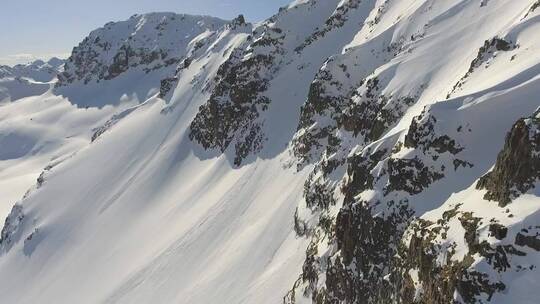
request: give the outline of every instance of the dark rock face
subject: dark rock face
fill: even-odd
[[[323,148],[322,156],[305,186],[306,206],[319,216],[319,223],[309,229],[311,244],[307,251],[302,275],[285,298],[285,303],[295,303],[294,296],[300,289],[316,303],[451,303],[456,290],[470,301],[486,294],[491,295],[504,289],[504,283],[488,281],[488,275],[468,269],[473,260],[458,261],[439,268],[431,246],[421,253],[417,247],[426,239],[421,235],[411,246],[411,261],[404,253],[403,241],[415,219],[414,209],[409,204],[409,199],[423,192],[434,183],[444,178],[448,170],[474,165],[458,157],[464,149],[452,134],[442,133],[434,111],[428,106],[420,116],[414,118],[403,142],[386,138],[379,142],[373,132],[383,117],[390,117],[381,129],[385,130],[393,125],[414,102],[414,98],[400,98],[384,97],[382,87],[377,77],[363,81],[360,88],[347,97],[326,95],[323,88],[333,77],[321,77],[312,84],[311,97],[302,110],[299,136],[295,140],[306,138],[314,140],[310,146],[307,141],[293,148],[301,147],[299,160],[305,161],[314,150]],[[472,216],[464,215],[461,222],[467,231],[465,239],[496,268],[507,268],[506,256],[518,252],[512,247],[491,247],[477,242],[476,234],[478,222]],[[429,278],[423,286],[427,292],[420,300],[416,299],[415,284],[404,269],[413,269],[413,262],[426,269],[423,278]],[[355,153],[351,155],[339,136],[345,132],[355,138]],[[334,123],[317,128],[320,116],[332,118]],[[342,171],[344,167],[346,172],[339,182],[330,177]],[[326,241],[329,250],[322,253],[315,249]],[[399,153],[403,148],[414,149],[414,153]],[[502,227],[495,232],[500,238],[505,233]],[[443,232],[444,228],[436,228],[435,236]],[[378,144],[375,149],[368,145],[373,142]],[[382,115],[389,109],[393,115]],[[442,246],[438,250],[447,250]]]
[[[391,300],[393,296],[391,281],[388,276],[392,276],[397,269],[392,257],[397,253],[397,247],[392,245],[398,243],[404,228],[411,217],[412,213],[405,204],[395,205],[389,214],[374,216],[373,207],[366,202],[359,202],[342,208],[335,220],[335,224],[330,224],[330,229],[322,229],[324,234],[315,233],[307,251],[302,274],[299,280],[285,299],[285,303],[295,303],[294,295],[296,290],[302,283],[305,287],[304,296],[310,296],[314,303],[378,303]],[[332,251],[331,256],[322,258],[317,250],[318,245],[324,239],[329,239],[337,251]],[[326,281],[322,287],[319,283],[322,270]]]
[[[489,226],[489,230],[492,236],[499,240],[506,238],[508,232],[508,228],[502,225],[496,223]]]
[[[415,103],[414,98],[408,97],[403,97],[395,99],[390,98],[381,94],[377,94],[380,90],[378,85],[379,81],[376,77],[366,81],[365,86],[365,91],[360,101],[354,100],[357,95],[353,95],[353,100],[344,111],[344,115],[340,117],[337,122],[339,127],[343,127],[344,130],[351,132],[356,136],[360,134],[364,136],[371,141],[377,140],[387,130],[389,126],[396,122],[403,114],[403,108],[407,108]]]
[[[299,159],[301,163],[306,163],[314,161],[321,156],[323,150],[326,149],[330,152],[334,152],[341,141],[333,135],[337,127],[336,118],[334,115],[341,115],[343,109],[347,100],[352,94],[336,96],[325,92],[326,87],[325,83],[333,83],[332,79],[333,77],[329,71],[325,70],[320,70],[310,87],[308,96],[308,100],[301,110],[300,123],[299,121],[298,131],[303,131],[295,137],[293,144],[293,154]],[[328,116],[333,120],[333,124],[323,125],[318,125],[315,119],[318,116]],[[342,89],[342,87],[338,85],[338,88]]]
[[[434,128],[437,121],[436,117],[432,115],[426,110],[419,116],[414,118],[410,126],[403,145],[408,148],[412,148],[421,149],[424,153],[431,149],[440,154],[448,152],[455,155],[462,151],[464,149],[458,145],[455,140],[446,135],[437,135]]]
[[[374,215],[370,206],[362,201],[347,207],[342,208],[336,220],[336,235],[337,247],[340,253],[330,260],[326,273],[326,288],[327,294],[324,303],[379,303],[383,301],[390,301],[392,297],[391,288],[391,283],[386,276],[394,272],[393,256],[397,253],[395,245],[399,241],[405,227],[412,215],[406,204],[396,205],[390,208],[389,214],[380,216]]]
[[[310,208],[317,209],[319,208],[324,210],[333,205],[335,205],[336,202],[334,198],[334,187],[328,180],[323,177],[317,177],[316,170],[310,174],[304,185],[304,196],[306,201],[306,205]]]
[[[435,256],[427,256],[431,249],[412,259],[420,259],[424,268],[431,268],[423,277],[431,276],[424,287],[427,293],[422,301],[416,302],[414,284],[403,270],[412,262],[395,257],[404,250],[402,243],[411,222],[415,221],[415,212],[409,204],[409,199],[421,193],[434,183],[444,178],[447,171],[453,169],[448,164],[454,164],[454,170],[464,167],[473,167],[471,163],[457,158],[464,149],[451,135],[442,133],[435,114],[428,106],[420,116],[414,118],[403,142],[383,139],[375,149],[368,145],[377,139],[370,135],[385,109],[393,109],[387,105],[400,104],[405,109],[413,103],[401,98],[382,97],[377,77],[362,83],[362,87],[347,100],[328,97],[327,102],[308,101],[302,114],[301,123],[305,122],[310,132],[316,130],[317,116],[332,115],[335,125],[327,124],[325,135],[336,134],[335,147],[329,144],[334,139],[317,143],[326,149],[305,186],[306,206],[319,216],[319,223],[310,229],[311,245],[307,252],[302,275],[286,298],[285,303],[295,303],[293,295],[300,289],[316,303],[450,303],[456,289],[470,299],[476,299],[479,295],[492,294],[503,289],[505,285],[487,280],[487,275],[468,270],[472,260],[450,264],[443,270],[436,267]],[[504,247],[489,247],[484,245],[477,250],[497,267],[505,267],[505,257],[513,249]],[[472,246],[476,246],[476,233],[478,222],[467,215],[463,217],[462,225],[469,231],[465,237]],[[340,141],[339,134],[335,129],[357,138],[356,153],[352,154]],[[365,107],[357,111],[350,110],[365,103],[377,106],[381,101],[385,107]],[[322,253],[314,249],[323,242],[328,242],[329,250]],[[343,178],[338,182],[330,177],[338,172],[342,172],[346,168]],[[400,110],[388,121],[399,120],[404,110]],[[414,149],[415,153],[399,153],[403,148]],[[304,150],[309,153],[320,146],[316,145]],[[313,111],[313,115],[305,115],[309,106]],[[423,237],[410,246],[415,249]],[[445,281],[444,288],[434,282]],[[504,228],[496,230],[501,237]],[[334,111],[332,107],[345,109],[341,111]],[[440,233],[442,228],[437,228],[435,234]],[[350,155],[343,159],[339,155]],[[421,254],[415,251],[411,255]]]
[[[323,27],[315,32],[310,36],[299,46],[294,50],[297,52],[301,52],[305,48],[310,45],[315,41],[323,37],[328,33],[335,29],[343,26],[348,19],[351,12],[359,7],[361,0],[347,0],[349,1],[344,1],[342,5],[338,7],[334,13],[327,19]]]
[[[538,234],[534,235],[526,235],[519,233],[518,233],[515,240],[515,244],[519,246],[525,246],[533,249],[537,251],[540,251],[540,239]]]
[[[512,245],[493,245],[478,239],[478,230],[482,219],[475,217],[472,213],[459,211],[459,205],[443,213],[443,217],[435,223],[423,220],[418,220],[411,225],[408,232],[410,241],[407,246],[401,247],[399,256],[397,260],[400,265],[402,282],[398,297],[405,303],[482,303],[485,298],[488,302],[495,293],[505,290],[506,286],[502,281],[493,281],[488,274],[475,270],[472,266],[477,255],[497,272],[501,273],[506,271],[511,267],[509,262],[512,255],[519,256],[525,256],[524,252],[518,250]],[[447,233],[450,228],[451,221],[460,223],[465,232],[464,237],[469,250],[462,258],[456,258],[455,243],[448,248],[447,239]],[[412,272],[416,273],[415,278],[410,277]],[[459,296],[458,301],[455,297],[456,292]],[[445,258],[440,260],[443,253]]]
[[[223,152],[233,143],[235,152],[234,164],[239,166],[248,155],[259,152],[262,148],[265,137],[262,131],[263,122],[259,118],[262,112],[267,110],[272,102],[264,94],[268,87],[269,81],[280,66],[276,59],[285,52],[281,46],[285,36],[280,29],[266,25],[252,34],[259,38],[245,46],[234,50],[230,57],[219,69],[217,75],[217,84],[213,90],[210,98],[205,104],[201,106],[197,115],[190,126],[190,139],[195,140],[206,149],[217,149]],[[271,52],[263,51],[257,53],[258,48],[262,50],[270,48]]]
[[[393,191],[404,191],[412,195],[420,193],[426,188],[434,182],[444,177],[444,174],[433,169],[425,166],[419,158],[415,158],[411,159],[390,159],[388,162],[389,185],[385,187],[385,195]]]
[[[247,24],[245,19],[243,15],[240,15],[231,21],[230,26],[233,29],[237,29],[235,28],[246,26]]]
[[[176,76],[172,77],[169,77],[161,80],[160,86],[160,90],[159,97],[161,98],[165,98],[166,95],[172,90],[174,85],[178,83],[178,77]]]
[[[347,67],[343,66],[333,70],[326,68],[320,70],[310,88],[308,99],[302,108],[298,131],[292,143],[292,152],[298,158],[300,165],[319,160],[305,185],[304,195],[307,207],[319,218],[318,224],[306,228],[311,242],[306,254],[302,275],[284,299],[285,303],[295,303],[295,296],[299,292],[308,297],[315,303],[394,303],[404,298],[399,290],[408,283],[400,273],[402,265],[395,257],[401,245],[403,235],[414,218],[414,211],[409,204],[409,198],[422,192],[435,182],[444,178],[447,170],[443,164],[454,164],[455,170],[473,165],[456,157],[465,149],[449,135],[439,132],[435,115],[427,108],[421,116],[416,117],[403,142],[388,138],[378,141],[404,114],[414,104],[424,89],[424,84],[408,96],[395,96],[384,94],[386,80],[378,75],[369,76],[356,85],[349,79]],[[414,154],[399,154],[404,146],[419,151]],[[318,252],[317,248],[324,243],[329,244],[326,252]],[[471,281],[482,279],[471,274]],[[374,142],[378,148],[369,147]],[[358,151],[350,156],[351,150]]]
[[[384,299],[389,301],[393,297],[391,284],[387,276],[396,271],[392,258],[397,252],[397,245],[408,223],[412,219],[413,213],[408,206],[406,201],[357,201],[356,196],[364,191],[373,189],[373,184],[377,179],[370,171],[391,153],[387,148],[353,156],[347,160],[347,178],[341,189],[336,189],[336,184],[328,181],[322,187],[317,179],[307,181],[306,188],[310,190],[305,195],[308,207],[321,212],[318,227],[312,235],[311,244],[306,254],[302,275],[290,294],[285,299],[285,303],[295,303],[291,296],[300,285],[304,286],[304,294],[309,295],[314,303],[379,303]],[[335,191],[341,191],[344,197],[343,205],[334,219],[325,212],[335,203],[334,195]],[[326,239],[335,249],[330,252],[330,256],[320,256],[315,248]],[[323,165],[319,172],[323,172],[322,176],[333,171],[332,166]],[[322,275],[326,279],[323,286],[318,285]],[[375,209],[380,210],[380,204],[386,212],[376,214]]]
[[[539,7],[540,7],[540,1],[538,1],[534,3],[530,10],[531,12],[534,11]]]
[[[98,38],[93,43],[88,40],[84,40],[78,47],[74,48],[73,52],[66,65],[65,71],[58,75],[59,81],[57,86],[64,86],[78,81],[82,81],[86,84],[93,80],[100,81],[113,79],[126,72],[128,69],[140,66],[148,66],[155,62],[159,67],[146,68],[147,73],[154,69],[173,65],[180,63],[180,58],[168,58],[168,53],[163,50],[155,51],[144,47],[134,48],[127,44],[121,46],[113,57],[112,61],[109,65],[100,58],[101,54],[109,50],[111,45],[105,43],[101,44]],[[157,63],[158,61],[163,63]]]
[[[524,228],[516,235],[515,240],[515,244],[518,246],[526,247],[540,252],[540,225],[531,226]]]
[[[7,251],[16,240],[17,234],[19,231],[19,227],[22,223],[25,217],[22,206],[17,204],[12,208],[11,212],[6,219],[2,230],[0,234],[0,250],[5,250]]]
[[[264,136],[261,131],[261,122],[256,121],[260,113],[268,108],[270,100],[266,97],[259,94],[267,89],[267,81],[260,79],[258,75],[258,66],[272,63],[272,58],[261,55],[237,64],[232,62],[240,58],[238,51],[232,58],[219,69],[218,76],[220,81],[207,103],[200,107],[199,112],[190,126],[190,139],[195,140],[206,149],[218,149],[223,153],[235,139],[235,146],[236,156],[234,162],[238,166],[250,152],[258,152],[262,147]]]
[[[367,144],[377,140],[387,131],[402,117],[406,110],[416,102],[416,97],[405,96],[401,97],[387,96],[381,93],[380,80],[376,77],[366,79],[361,82],[359,87],[347,94],[341,95],[332,94],[326,91],[330,84],[340,91],[344,87],[333,81],[333,76],[327,70],[321,70],[311,86],[306,104],[302,107],[300,121],[298,128],[299,131],[293,141],[293,154],[303,163],[311,162],[324,153],[329,155],[337,151],[341,141],[337,133],[341,130],[350,133],[361,142]],[[325,124],[318,121],[319,117],[329,118]]]
[[[507,136],[503,150],[499,154],[495,167],[492,171],[481,178],[477,185],[477,189],[486,189],[485,199],[499,202],[499,206],[505,206],[510,203],[514,199],[533,188],[535,183],[540,177],[540,111],[531,117],[526,119],[522,119],[517,122]]]
[[[486,224],[487,219],[475,216],[472,212],[460,210],[461,205],[457,205],[443,213],[436,223],[420,219],[413,222],[408,228],[403,238],[404,242],[399,248],[396,260],[400,274],[395,286],[399,287],[399,293],[394,297],[404,303],[478,303],[489,302],[495,293],[504,291],[506,287],[503,274],[510,271],[523,271],[534,269],[534,265],[523,266],[512,261],[517,257],[528,256],[524,248],[540,251],[540,235],[538,227],[531,226],[518,232],[511,232],[507,227],[492,219]],[[494,169],[480,180],[476,187],[489,190],[484,199],[497,200],[503,207],[516,197],[532,188],[539,178],[538,172],[539,140],[539,110],[533,116],[518,121],[507,136],[503,150],[499,155]],[[463,248],[458,249],[459,235],[450,237],[457,222],[462,228],[467,249],[463,255]],[[490,232],[485,240],[480,237],[480,231],[486,229]],[[489,268],[473,266],[485,261]],[[409,135],[409,145],[419,142]],[[489,238],[497,239],[495,243],[488,242]],[[456,255],[461,250],[461,256]]]
[[[344,185],[342,190],[345,194],[345,201],[350,202],[354,202],[354,197],[366,190],[373,189],[375,178],[371,173],[374,167],[383,159],[389,156],[389,150],[381,150],[367,156],[360,154],[352,156],[348,161],[347,176],[351,177],[348,182]]]
[[[107,73],[104,78],[105,80],[109,80],[114,78],[125,72],[129,67],[129,58],[135,56],[135,52],[128,46],[122,46],[118,52],[113,58],[113,62],[108,68]],[[149,57],[158,57],[152,54],[156,54],[153,51]]]

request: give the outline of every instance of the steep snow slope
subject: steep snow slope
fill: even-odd
[[[540,261],[538,240],[538,139],[540,12],[538,1],[382,0],[298,0],[255,27],[240,18],[227,22],[211,18],[159,13],[142,15],[94,31],[74,51],[53,90],[41,96],[22,99],[0,108],[0,133],[6,140],[26,143],[13,150],[0,146],[0,155],[6,155],[0,182],[19,189],[33,178],[7,179],[14,176],[12,163],[32,168],[41,163],[45,171],[7,217],[0,239],[0,293],[6,302],[105,303],[429,303],[532,302],[539,297],[534,289]],[[33,130],[25,124],[32,115],[41,115],[50,132]],[[32,152],[36,142],[51,141],[50,152]],[[60,119],[45,110],[50,103],[56,105]]]
[[[47,164],[66,157],[87,144],[87,138],[93,128],[103,123],[115,110],[110,107],[101,111],[94,110],[79,111],[67,101],[50,93],[57,74],[62,70],[63,60],[55,58],[45,62],[39,60],[29,64],[10,67],[4,66],[0,68],[0,216],[5,217],[13,206],[35,182]]]
[[[28,189],[33,185],[46,166],[61,161],[88,144],[93,129],[98,127],[105,123],[110,115],[119,110],[112,107],[105,108],[100,111],[96,109],[78,109],[66,100],[47,92],[42,95],[24,98],[0,106],[0,216],[6,217],[14,203],[21,199]]]
[[[228,302],[241,302],[257,289],[285,293],[285,287],[280,276],[272,276],[274,272],[299,270],[300,258],[290,260],[290,253],[298,250],[292,242],[282,243],[294,237],[290,216],[301,193],[302,175],[282,174],[278,164],[263,163],[232,172],[226,159],[201,161],[190,151],[192,147],[185,139],[186,122],[180,115],[194,111],[193,106],[164,115],[162,102],[154,100],[138,110],[91,146],[45,173],[43,185],[32,191],[22,206],[23,222],[3,241],[2,273],[17,274],[2,277],[4,299],[10,302],[31,303],[45,299],[61,299],[65,301],[132,303],[162,302],[211,303],[219,299]],[[78,189],[74,191],[65,190],[66,183]],[[281,178],[276,180],[271,173],[277,170]],[[32,276],[38,268],[44,276]],[[156,128],[139,128],[148,123]],[[26,291],[12,292],[19,287]],[[273,189],[282,189],[278,195]],[[20,216],[14,212],[12,219]],[[116,149],[111,153],[111,144]]]
[[[252,28],[239,19],[223,26],[216,34],[197,38],[201,45],[190,54],[190,64],[181,63],[172,89],[166,101],[157,97],[158,93],[141,104],[118,113],[86,137],[86,145],[70,156],[49,164],[38,182],[12,211],[2,232],[0,271],[3,299],[9,302],[26,303],[50,301],[94,303],[99,302],[130,303],[160,302],[209,303],[219,301],[253,303],[263,294],[275,294],[265,300],[271,304],[284,293],[300,269],[301,254],[302,242],[296,242],[290,216],[301,198],[301,189],[305,176],[292,171],[283,172],[281,159],[262,161],[238,170],[232,170],[226,157],[212,158],[190,141],[186,132],[199,107],[208,97],[204,87],[210,85],[217,70],[233,49],[247,39]],[[73,107],[76,112],[93,111],[101,114],[105,109],[77,109]]]

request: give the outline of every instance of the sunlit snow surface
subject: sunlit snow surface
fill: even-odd
[[[238,168],[232,164],[231,150],[221,154],[203,149],[188,138],[189,126],[201,106],[208,100],[210,92],[205,89],[235,47],[243,46],[250,33],[221,29],[187,69],[181,72],[178,84],[165,99],[158,98],[159,80],[169,75],[130,71],[111,81],[84,87],[80,82],[56,92],[53,83],[31,80],[17,84],[14,77],[0,79],[0,217],[5,218],[17,202],[25,216],[11,244],[0,248],[0,303],[279,303],[300,274],[308,240],[297,237],[293,229],[295,209],[303,203],[303,189],[310,165],[297,173],[287,147],[296,130],[301,109],[315,74],[331,55],[348,66],[350,74],[361,79],[376,71],[385,78],[387,93],[396,94],[426,84],[417,104],[408,110],[398,124],[384,136],[401,136],[427,104],[438,117],[447,117],[449,130],[462,123],[473,131],[464,139],[466,160],[476,164],[474,168],[451,175],[415,198],[418,216],[435,217],[456,202],[487,217],[497,215],[482,198],[484,192],[475,190],[476,180],[493,166],[507,131],[518,118],[530,115],[540,104],[540,10],[528,14],[531,1],[492,0],[482,8],[479,1],[438,0],[412,1],[389,1],[376,24],[368,26],[364,21],[373,18],[384,1],[363,1],[350,20],[297,53],[292,51],[326,23],[342,0],[298,0],[273,20],[288,35],[284,46],[291,50],[281,60],[283,66],[271,81],[267,94],[273,102],[265,116],[265,149]],[[468,70],[484,41],[498,35],[519,44],[519,48],[493,56],[489,69],[482,65],[448,101],[446,95]],[[527,277],[516,277],[507,294],[495,296],[494,302],[533,303],[527,292],[540,279],[537,273]],[[511,208],[515,218],[504,223],[510,225],[527,217],[538,224],[538,192],[521,197]],[[384,53],[387,44],[421,32],[423,36],[410,43],[410,50],[388,59]],[[94,132],[105,125],[105,132],[91,143]],[[137,89],[144,91],[133,97]]]

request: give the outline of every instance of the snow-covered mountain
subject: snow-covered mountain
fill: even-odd
[[[241,16],[232,21],[168,13],[137,14],[126,21],[107,24],[83,39],[44,92],[32,92],[0,105],[0,215],[7,218],[0,236],[0,294],[6,303],[516,303],[537,303],[540,257],[540,2],[536,0],[296,0],[267,20],[253,26]]]
[[[47,91],[50,86],[50,82],[54,80],[63,69],[64,61],[57,58],[52,58],[46,62],[38,60],[28,64],[19,64],[12,67],[8,66],[0,66],[0,104],[31,96],[40,95]]]
[[[54,57],[46,62],[39,60],[26,64],[19,64],[12,67],[8,66],[0,66],[0,78],[16,77],[23,78],[29,78],[41,82],[48,82],[53,80],[57,75],[61,71],[64,64],[64,60]]]
[[[56,86],[55,93],[68,97],[72,103],[82,106],[103,106],[109,104],[116,104],[129,100],[138,103],[143,102],[160,90],[160,80],[175,76],[175,70],[180,66],[189,62],[191,56],[196,56],[197,51],[207,43],[213,42],[225,29],[226,21],[210,17],[182,15],[171,13],[152,13],[143,15],[135,15],[123,22],[110,22],[103,27],[94,31],[76,47],[67,62]]]

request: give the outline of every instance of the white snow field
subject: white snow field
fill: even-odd
[[[301,198],[305,174],[283,169],[280,157],[255,162],[240,169],[232,168],[227,156],[215,157],[208,155],[187,138],[186,133],[191,120],[207,96],[190,84],[196,75],[203,81],[210,80],[224,59],[226,52],[248,35],[222,29],[212,43],[183,76],[174,97],[167,102],[154,96],[138,105],[128,100],[108,101],[114,105],[79,107],[70,103],[69,97],[56,96],[52,89],[42,95],[19,99],[0,107],[1,214],[5,219],[14,202],[19,201],[28,224],[13,235],[13,244],[2,244],[0,267],[1,302],[10,303],[254,303],[273,303],[285,293],[301,269],[303,243],[294,234],[292,214]],[[123,118],[91,144],[93,132],[118,118]],[[148,91],[159,91],[159,81],[147,83]],[[43,184],[39,187],[35,181],[43,171]],[[34,235],[29,239],[25,229]],[[266,299],[258,298],[265,293]]]
[[[164,13],[137,15],[94,31],[75,48],[71,58],[64,62],[38,62],[23,68],[0,67],[0,218],[6,219],[0,240],[0,303],[99,303],[280,304],[302,275],[308,246],[314,239],[297,235],[295,219],[299,216],[312,231],[320,231],[322,213],[334,220],[345,203],[340,188],[355,176],[348,176],[348,158],[358,153],[368,155],[387,148],[392,151],[367,173],[374,175],[373,187],[354,196],[358,200],[406,199],[416,218],[437,222],[452,207],[485,219],[478,231],[491,244],[503,244],[486,233],[490,218],[499,221],[516,234],[525,226],[540,225],[539,179],[533,179],[534,188],[503,208],[484,198],[486,190],[477,190],[477,181],[494,167],[508,132],[520,118],[533,116],[540,104],[540,2],[527,0],[297,0],[260,25],[245,24],[241,17],[230,22],[215,18]],[[299,120],[316,93],[326,96],[325,103],[361,104],[369,80],[378,79],[375,100],[386,104],[379,111],[398,115],[375,140],[349,130],[339,120],[347,106],[318,109],[306,126]],[[478,269],[505,283],[505,290],[489,295],[489,303],[538,303],[540,270],[495,272],[478,253],[471,268]],[[401,189],[389,191],[388,161],[395,159],[419,159],[443,176],[413,194]],[[430,135],[447,134],[461,150],[452,156],[447,150],[434,156],[419,148],[401,148],[411,125],[428,123],[435,116]],[[316,244],[319,280],[312,286],[304,281],[298,285],[293,303],[315,303],[311,296],[328,286],[324,266],[341,250],[327,234]],[[335,187],[334,204],[323,210],[307,205],[305,197],[309,183],[320,180]],[[194,122],[211,99],[217,104],[202,121],[210,131],[203,140],[219,133],[228,137],[207,148],[192,135]],[[469,251],[459,220],[452,221],[442,244],[456,244],[453,259],[462,260]],[[269,104],[240,107],[234,99],[238,82],[242,88],[260,85],[253,99],[264,96]],[[315,143],[302,160],[293,152],[298,138],[325,128],[329,130],[313,136]],[[540,265],[540,251],[522,247],[528,256],[511,259],[511,265]],[[224,127],[243,110],[251,114],[237,129]],[[411,275],[418,298],[424,290],[418,276]],[[414,96],[412,104],[393,106],[394,99]],[[321,167],[336,159],[335,170],[327,174]],[[326,80],[319,92],[314,92],[312,82]],[[332,137],[340,139],[339,148],[331,151]],[[248,134],[260,140],[260,147],[246,139]],[[374,212],[385,213],[384,206],[375,205]],[[486,303],[486,293],[474,296]],[[457,291],[453,300],[463,300]]]

